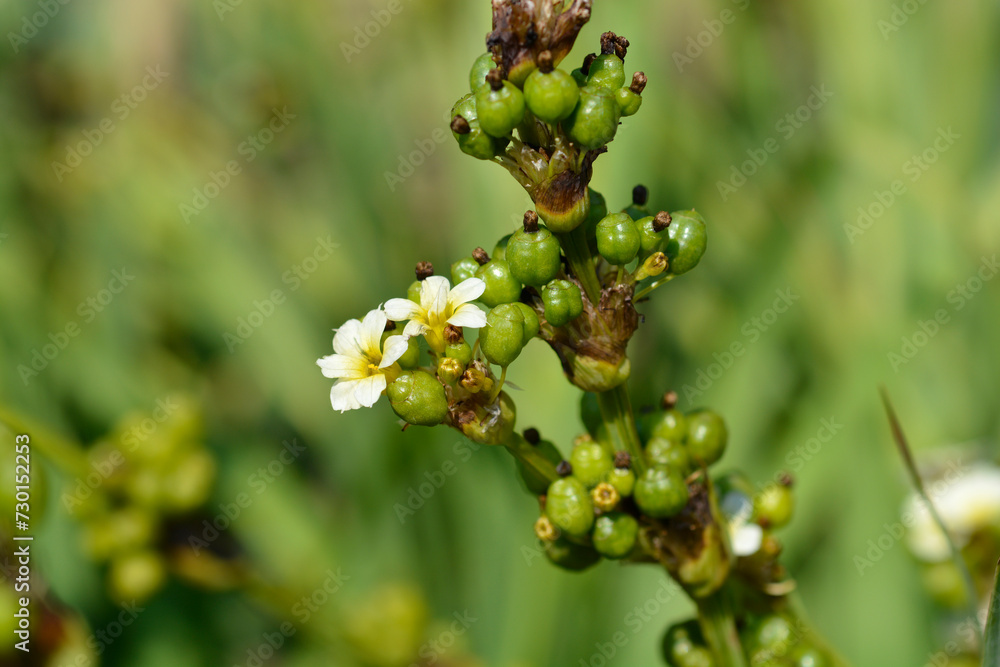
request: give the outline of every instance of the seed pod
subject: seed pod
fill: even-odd
[[[407,298],[412,301],[419,304],[421,302],[422,286],[421,281],[414,280],[408,287],[407,292]]]
[[[575,477],[588,488],[592,488],[602,481],[607,473],[614,469],[612,458],[606,449],[595,441],[591,440],[581,442],[574,446],[569,460],[573,468]]]
[[[135,601],[142,602],[150,597],[161,588],[166,578],[166,568],[162,557],[156,552],[149,550],[143,550],[122,555],[113,559],[108,574],[108,584],[112,598],[117,601]]]
[[[687,486],[683,477],[680,472],[663,466],[655,466],[650,468],[637,480],[634,492],[634,497],[637,504],[644,513],[653,518],[663,518],[671,516],[681,511],[687,503],[689,496]]]
[[[445,348],[445,355],[450,358],[457,359],[463,366],[468,365],[472,358],[472,349],[468,342],[463,340],[460,342],[447,344]]]
[[[642,105],[642,97],[625,86],[615,91],[615,99],[619,106],[622,117],[627,117],[636,114]]]
[[[203,449],[198,449],[181,454],[165,472],[160,503],[164,509],[171,512],[182,512],[191,510],[203,504],[209,498],[215,478],[216,468],[215,460],[209,452]]]
[[[567,280],[554,280],[543,288],[541,294],[544,306],[544,313],[546,321],[552,326],[561,327],[580,316],[583,311],[582,295],[579,286]]]
[[[479,264],[471,257],[467,257],[457,261],[451,265],[450,273],[452,284],[456,285],[470,278],[475,277],[476,272],[479,268]]]
[[[492,255],[493,259],[507,260],[506,252],[509,242],[513,235],[511,234],[507,234],[498,241],[494,247]]]
[[[563,123],[564,128],[574,143],[588,150],[596,150],[612,141],[617,131],[620,118],[620,110],[613,94],[604,88],[589,86],[580,90],[580,100],[573,112]]]
[[[523,120],[525,109],[525,103],[523,93],[513,83],[500,79],[499,71],[494,68],[485,78],[490,85],[478,89],[475,95],[477,114],[480,125],[487,134],[498,138],[507,136]]]
[[[499,259],[493,259],[478,268],[475,276],[484,281],[486,288],[480,300],[488,306],[492,308],[500,305],[517,301],[520,296],[522,285],[512,276],[509,266],[505,260]]]
[[[627,214],[621,213],[615,213],[607,216],[598,223],[596,234],[598,250],[602,257],[611,264],[618,265],[625,265],[632,261],[636,256],[640,248],[640,236],[635,224]]]
[[[463,152],[479,159],[486,160],[493,158],[501,149],[500,143],[483,130],[478,120],[475,98],[474,94],[469,94],[458,101],[451,111],[452,120],[451,127],[453,135]]]
[[[775,656],[783,656],[792,651],[798,640],[791,620],[782,614],[769,614],[758,619],[745,630],[743,640],[753,664],[761,664],[774,659]]]
[[[487,359],[492,363],[505,368],[516,359],[527,342],[531,338],[526,336],[532,327],[530,322],[525,316],[525,312],[515,303],[502,304],[492,309],[487,318],[487,326],[480,330],[480,346]],[[532,316],[537,320],[537,316],[532,312]]]
[[[561,536],[553,542],[545,543],[545,553],[549,560],[558,567],[570,571],[583,571],[600,561],[600,555],[592,548],[572,542]]]
[[[530,210],[526,215],[524,228],[515,232],[512,236],[507,248],[506,257],[512,276],[521,283],[539,288],[554,279],[561,269],[560,244],[551,231],[537,222],[537,214]]]
[[[619,512],[613,512],[602,515],[596,519],[592,534],[592,538],[595,550],[611,560],[625,557],[632,551],[636,543],[638,532],[638,522],[631,515]]]
[[[537,314],[534,309],[524,303],[516,300],[512,305],[518,308],[521,312],[524,318],[524,343],[525,345],[533,338],[537,336],[540,330],[540,322]]]
[[[596,233],[597,225],[608,213],[606,201],[603,195],[595,190],[589,189],[590,208],[588,216],[585,223],[585,233],[587,240],[589,252],[592,256],[598,254],[596,239]]]
[[[605,475],[604,481],[612,485],[617,491],[620,497],[627,497],[632,495],[636,480],[635,473],[630,469],[617,467]]]
[[[787,525],[791,520],[794,508],[794,499],[792,491],[789,487],[778,484],[767,485],[760,493],[754,495],[754,520],[765,528],[776,529]]]
[[[689,472],[691,465],[690,455],[681,441],[654,437],[647,442],[645,449],[647,461],[652,465],[661,465],[676,470],[683,476]]]
[[[478,57],[474,62],[470,71],[469,77],[470,89],[472,93],[476,93],[483,87],[488,85],[486,81],[486,76],[495,66],[491,52],[486,52]]]
[[[672,440],[682,441],[686,438],[688,433],[687,424],[687,419],[681,411],[673,408],[665,411],[654,413],[654,418],[650,425],[649,433],[651,437],[657,437]]]
[[[706,251],[707,243],[707,234],[704,219],[694,210],[671,213],[672,221],[668,229],[668,240],[665,251],[670,261],[670,271],[676,275],[680,275],[694,268],[700,261]]]
[[[688,435],[687,440],[687,447],[692,459],[704,465],[711,465],[720,459],[724,453],[728,438],[727,428],[721,416],[711,411],[705,410],[688,415],[687,420]]]
[[[598,56],[591,64],[587,81],[589,86],[594,86],[612,90],[616,90],[622,87],[625,83],[626,78],[623,60],[614,53],[606,53]]]
[[[636,224],[640,234],[640,248],[643,256],[648,256],[660,251],[664,251],[669,240],[668,229],[672,220],[667,212],[662,212],[654,216],[647,216],[639,219]]]
[[[388,386],[387,393],[393,411],[408,424],[432,426],[440,423],[447,417],[449,405],[443,386],[435,377],[422,370],[404,372]]]
[[[546,513],[556,527],[573,537],[585,537],[590,531],[594,522],[594,515],[593,508],[589,494],[583,483],[574,476],[570,476],[555,481],[549,486],[546,496]]]
[[[528,109],[538,118],[549,123],[555,123],[567,117],[574,109],[579,101],[580,89],[572,76],[561,70],[555,69],[546,73],[539,69],[534,72],[527,78],[524,88],[524,96]]]
[[[453,385],[462,375],[465,371],[465,365],[457,359],[445,356],[439,359],[437,365],[437,374],[439,379],[446,384]]]
[[[693,619],[672,625],[665,633],[662,642],[662,649],[664,658],[671,667],[714,667],[715,664],[710,653],[707,649],[700,627],[697,621]]]

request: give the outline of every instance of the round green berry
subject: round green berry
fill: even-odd
[[[479,268],[479,264],[471,257],[467,257],[457,261],[451,265],[450,272],[452,283],[456,285],[468,279],[476,276],[476,272]]]
[[[658,252],[663,252],[669,240],[668,229],[670,219],[665,213],[657,216],[647,216],[635,222],[640,235],[640,250],[643,258]]]
[[[487,317],[487,325],[481,329],[479,338],[481,349],[489,362],[503,367],[507,366],[517,358],[524,346],[531,337],[527,335],[533,327],[533,323],[525,315],[525,311],[516,303],[500,304],[492,309]],[[537,316],[531,313],[537,323]]]
[[[620,512],[610,512],[597,518],[594,525],[592,536],[594,547],[597,551],[606,557],[612,559],[623,558],[631,552],[635,545],[638,534],[638,522],[631,515]]]
[[[507,247],[506,258],[513,277],[520,282],[535,287],[540,287],[554,279],[561,269],[560,248],[559,242],[549,229],[537,223],[536,217],[530,232],[526,221],[525,229],[518,230],[514,233]]]
[[[524,96],[528,109],[538,118],[549,123],[555,123],[567,117],[575,108],[580,96],[579,88],[572,76],[561,70],[556,69],[544,74],[540,69],[535,71],[526,79],[524,87]]]
[[[831,663],[828,657],[822,650],[802,640],[792,654],[792,665],[795,667],[828,667]],[[954,666],[960,667],[960,664]]]
[[[703,465],[710,465],[722,458],[728,439],[728,433],[726,425],[721,416],[714,412],[705,410],[688,415],[687,420],[688,435],[687,440],[687,446],[692,459]]]
[[[714,663],[704,644],[704,639],[697,621],[693,619],[672,625],[665,633],[662,642],[663,655],[670,667],[714,667]]]
[[[686,475],[690,469],[691,463],[689,454],[682,442],[678,440],[652,437],[645,446],[646,457],[651,465],[662,465],[677,471],[682,475]]]
[[[407,298],[416,303],[421,303],[422,285],[420,280],[415,280],[408,286],[407,293]]]
[[[573,476],[589,489],[603,481],[605,477],[614,467],[611,455],[603,446],[592,440],[585,440],[574,446],[569,459],[572,466]]]
[[[613,53],[599,55],[591,64],[588,75],[588,85],[614,90],[621,88],[625,82],[626,78],[623,60]]]
[[[585,222],[585,233],[587,240],[589,250],[591,255],[595,255],[598,253],[596,239],[596,231],[598,223],[607,216],[608,212],[606,201],[602,194],[592,189],[589,189],[590,210],[587,218]]]
[[[518,458],[517,463],[517,467],[521,478],[530,492],[535,495],[541,495],[546,493],[549,485],[549,479],[532,468],[526,467]],[[562,455],[553,443],[547,440],[539,440],[532,445],[542,456],[554,464],[558,465],[562,460]]]
[[[488,134],[494,137],[506,137],[523,120],[525,109],[524,95],[511,81],[502,81],[499,87],[495,89],[490,85],[480,88],[476,93],[476,105],[479,123],[483,130]]]
[[[649,516],[655,518],[663,518],[671,516],[681,511],[687,503],[689,497],[687,485],[680,471],[662,466],[655,466],[648,469],[636,482],[634,493],[635,500],[640,509]]]
[[[506,253],[509,242],[513,235],[511,234],[507,234],[500,239],[496,244],[493,249],[492,257],[495,259],[507,260]]]
[[[511,274],[509,266],[505,260],[493,259],[477,269],[476,276],[484,281],[486,288],[480,299],[483,303],[492,308],[500,305],[517,301],[521,294],[522,286]]]
[[[548,559],[558,567],[571,571],[583,571],[599,562],[601,557],[593,548],[577,544],[561,536],[553,542],[545,543],[545,552]]]
[[[642,101],[642,97],[628,88],[624,87],[619,89],[615,92],[615,97],[621,111],[622,118],[633,115],[640,109]]]
[[[617,131],[620,118],[620,110],[614,96],[604,88],[588,86],[582,89],[579,103],[570,116],[564,121],[563,125],[573,142],[589,150],[595,150],[612,141]]]
[[[474,94],[468,94],[456,103],[451,112],[452,120],[452,133],[463,152],[479,159],[486,160],[493,158],[501,149],[499,142],[484,131],[479,123]],[[457,117],[461,117],[464,122],[458,121]]]
[[[654,418],[650,425],[649,433],[651,437],[655,437],[673,440],[682,441],[686,439],[688,432],[687,423],[687,419],[683,413],[675,408],[660,412],[654,413]]]
[[[524,343],[525,345],[533,338],[538,335],[540,328],[540,322],[537,314],[534,309],[522,302],[517,301],[512,304],[520,310],[524,318]]]
[[[621,497],[626,497],[631,496],[634,490],[636,479],[634,472],[628,468],[616,468],[605,475],[605,481],[612,485],[618,492]]]
[[[574,476],[570,476],[552,482],[547,491],[545,512],[556,527],[573,537],[583,537],[589,533],[594,523],[594,513],[590,495],[583,483]]]
[[[490,70],[496,67],[491,52],[486,52],[478,57],[474,62],[470,71],[469,77],[470,89],[472,93],[475,93],[483,87],[488,85],[485,79]]]
[[[596,233],[598,251],[605,260],[614,265],[625,265],[632,261],[636,256],[640,248],[640,237],[634,221],[625,213],[615,213],[607,216],[598,223]]]
[[[547,322],[552,326],[561,327],[580,316],[583,311],[582,295],[579,287],[574,283],[568,280],[553,280],[542,289],[541,294],[544,306],[544,315]]]
[[[668,241],[664,250],[670,261],[670,272],[676,275],[680,275],[694,268],[700,261],[706,250],[707,244],[707,234],[704,219],[696,211],[684,211],[671,214],[672,221],[668,229]]]
[[[445,346],[445,356],[456,359],[465,366],[472,361],[472,349],[468,342],[463,340],[457,343],[450,343]]]
[[[387,393],[393,411],[402,419],[410,424],[431,426],[441,423],[448,415],[449,403],[442,384],[433,376],[422,370],[404,372],[388,386]]]
[[[789,487],[781,484],[770,484],[754,497],[754,519],[764,527],[775,529],[783,527],[790,522],[794,509],[794,499],[792,491]]]

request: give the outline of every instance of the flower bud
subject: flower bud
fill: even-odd
[[[550,485],[546,497],[546,514],[557,528],[574,537],[584,537],[589,533],[594,521],[593,506],[589,495],[584,485],[576,477],[571,476],[557,480]]]
[[[633,516],[619,512],[613,512],[597,517],[593,530],[592,537],[595,550],[610,559],[618,559],[627,556],[635,546],[638,534],[638,523]]]
[[[668,261],[666,255],[662,252],[657,252],[647,257],[636,273],[635,280],[639,281],[662,274],[668,267]]]
[[[680,275],[694,268],[700,261],[706,250],[707,242],[707,234],[704,219],[694,210],[675,213],[671,214],[672,221],[668,229],[668,240],[665,251],[669,260],[671,272],[676,275]]]
[[[574,283],[568,280],[553,280],[542,289],[541,294],[544,306],[544,313],[546,321],[551,325],[557,327],[563,326],[581,315],[583,311],[582,295],[579,287]]]
[[[647,515],[654,518],[665,518],[676,514],[682,510],[687,503],[689,497],[686,482],[679,471],[662,466],[655,466],[648,469],[636,482],[634,493],[634,497],[639,508]]]
[[[618,265],[625,265],[632,261],[636,256],[640,248],[640,237],[638,229],[632,219],[625,213],[609,214],[598,224],[596,233],[598,250],[602,257],[611,264]]]
[[[466,369],[464,364],[457,359],[449,357],[443,357],[439,359],[437,366],[437,374],[439,379],[446,384],[452,385],[462,376]]]
[[[406,422],[415,425],[424,425],[429,426],[439,424],[447,417],[449,405],[443,386],[435,377],[424,371],[418,370],[404,372],[388,386],[387,393],[393,411]]]

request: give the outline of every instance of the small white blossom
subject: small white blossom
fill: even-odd
[[[444,329],[449,324],[457,327],[480,328],[486,325],[486,315],[481,309],[471,303],[482,295],[485,290],[485,283],[479,278],[470,278],[452,288],[447,278],[440,276],[429,276],[421,282],[420,303],[405,299],[398,298],[389,300],[385,305],[385,310],[388,317],[394,321],[409,320],[404,330],[404,336],[423,335],[432,349],[440,353],[444,348]]]
[[[335,354],[326,356],[316,361],[324,376],[336,380],[331,391],[332,408],[341,412],[375,405],[389,383],[400,372],[395,363],[406,351],[408,346],[408,335],[396,335],[388,337],[383,346],[380,341],[388,320],[386,313],[380,309],[369,311],[362,322],[352,318],[336,331],[333,341]]]

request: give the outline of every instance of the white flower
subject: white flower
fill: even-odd
[[[380,308],[369,312],[362,322],[352,318],[336,331],[333,341],[335,354],[323,357],[316,362],[325,377],[336,379],[331,391],[331,402],[334,409],[343,412],[363,407],[371,407],[376,403],[390,381],[400,372],[394,363],[406,352],[408,345],[408,335],[396,335],[388,337],[383,346],[380,342],[388,320],[387,315]]]
[[[723,498],[720,504],[720,508],[726,520],[731,546],[734,554],[739,557],[752,555],[760,549],[763,541],[763,530],[758,524],[750,522],[753,511],[753,504],[750,498],[740,491],[730,491]]]
[[[447,278],[440,276],[429,276],[421,282],[420,303],[405,299],[398,298],[389,300],[385,305],[385,311],[388,317],[394,321],[410,320],[404,330],[404,335],[424,335],[432,349],[439,352],[444,350],[443,331],[448,324],[458,327],[479,328],[486,326],[486,315],[481,309],[470,303],[480,297],[485,290],[485,283],[479,278],[470,278],[452,288]]]

